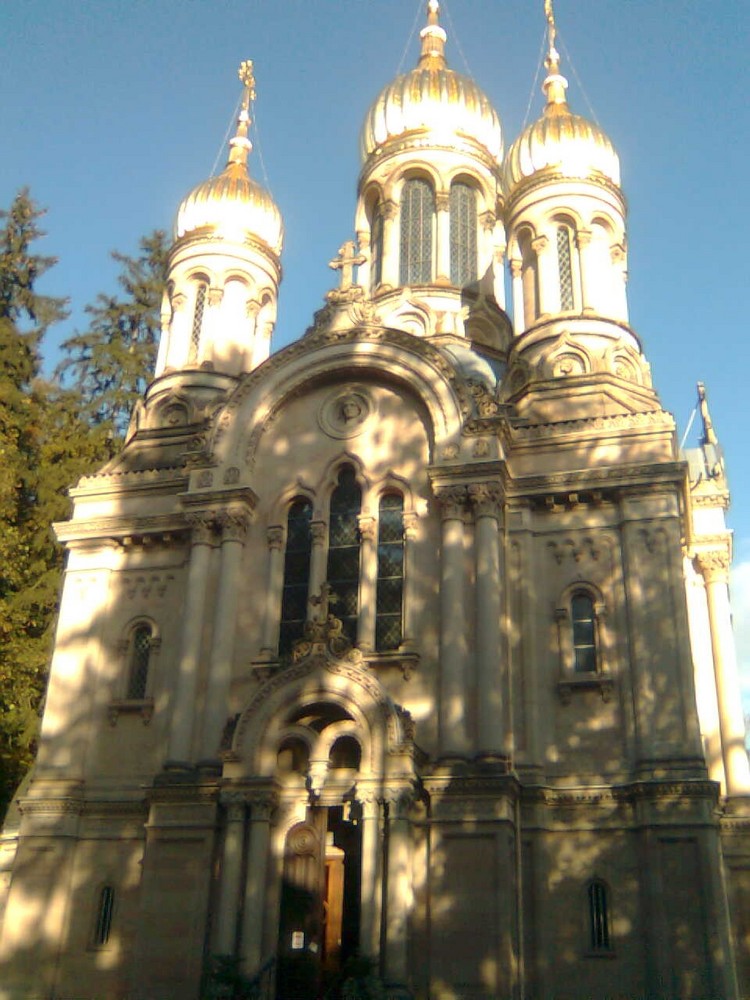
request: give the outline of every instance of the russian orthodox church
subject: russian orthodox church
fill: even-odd
[[[642,343],[628,322],[626,209],[617,153],[602,129],[570,110],[549,0],[544,112],[506,150],[498,116],[478,84],[448,67],[437,0],[429,0],[418,65],[385,86],[365,116],[353,233],[337,256],[338,285],[299,340],[270,355],[281,275],[282,215],[249,171],[252,64],[240,68],[245,95],[225,170],[196,187],[180,205],[165,292],[158,363],[120,456],[73,488],[74,515],[56,529],[68,561],[37,765],[3,834],[2,998],[198,1000],[214,956],[230,956],[263,996],[287,1000],[332,995],[351,956],[371,956],[390,996],[452,1000],[750,997],[750,781],[727,586],[731,549],[725,469],[701,386],[702,445],[681,455],[672,418],[660,405]]]

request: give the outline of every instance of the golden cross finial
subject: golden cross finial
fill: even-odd
[[[428,0],[428,24],[438,24],[439,12],[440,7],[439,0]]]
[[[238,73],[239,78],[245,88],[245,93],[243,96],[243,108],[248,109],[249,103],[255,99],[255,88],[254,65],[252,60],[245,60],[240,65]]]

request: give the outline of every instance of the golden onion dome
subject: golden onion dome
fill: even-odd
[[[424,139],[428,132],[430,145],[459,146],[469,140],[483,147],[496,162],[502,163],[503,141],[500,121],[487,96],[472,80],[447,68],[444,52],[447,35],[438,22],[439,0],[428,0],[428,25],[421,31],[422,51],[418,66],[410,72],[400,75],[383,89],[367,113],[360,137],[360,149],[363,162],[374,152],[390,141],[410,137]]]
[[[504,188],[508,194],[525,180],[546,171],[551,175],[569,178],[585,178],[602,176],[616,185],[620,185],[620,162],[612,142],[599,126],[572,112],[566,100],[567,79],[559,73],[559,55],[555,48],[555,27],[550,0],[545,5],[548,11],[550,46],[546,63],[548,74],[542,86],[547,100],[542,117],[525,129],[509,148],[503,167]]]
[[[251,61],[240,66],[240,78],[245,85],[242,107],[239,115],[237,133],[230,141],[230,152],[227,164],[222,173],[199,184],[184,198],[178,210],[175,228],[176,239],[180,239],[191,234],[206,231],[209,235],[237,242],[243,242],[247,239],[258,240],[265,244],[278,256],[281,252],[283,241],[283,224],[281,214],[269,193],[249,176],[246,162],[253,145],[247,137],[250,123],[249,104],[255,95]]]

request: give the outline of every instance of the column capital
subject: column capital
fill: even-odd
[[[232,505],[218,509],[216,519],[222,531],[222,540],[244,542],[251,522],[251,515],[246,508],[239,505]]]
[[[491,232],[495,227],[497,220],[495,213],[491,211],[486,211],[479,216],[480,223],[484,231]]]
[[[250,808],[250,818],[251,822],[269,822],[276,804],[276,796],[270,792],[252,792],[245,795]]]
[[[467,499],[467,488],[463,485],[453,485],[449,486],[440,486],[434,488],[434,493],[440,507],[441,516],[443,520],[454,519],[460,519],[463,514],[463,509]]]
[[[211,307],[217,307],[221,304],[224,294],[224,289],[219,287],[210,287],[208,294],[208,305]]]
[[[387,199],[381,203],[381,209],[383,219],[389,221],[395,219],[399,210],[399,204],[391,199]]]
[[[185,518],[191,529],[191,539],[193,545],[212,545],[215,541],[216,519],[214,511],[206,510],[199,511],[190,511],[185,513]]]
[[[417,531],[418,515],[415,511],[405,511],[403,514],[403,529],[405,539],[412,540],[416,538]]]
[[[522,277],[523,267],[523,263],[521,259],[515,258],[511,258],[509,261],[511,276],[514,280]]]
[[[410,785],[406,787],[402,786],[390,787],[386,786],[383,790],[382,797],[383,801],[389,806],[391,819],[402,819],[407,817],[410,810],[414,803],[416,797],[414,788]]]
[[[271,550],[279,550],[283,547],[284,537],[284,528],[279,525],[268,527],[266,535],[268,547]]]
[[[376,541],[376,522],[375,518],[369,515],[358,515],[358,522],[359,532],[362,540],[371,541]]]
[[[589,230],[577,230],[575,237],[576,247],[580,250],[586,247],[591,243],[593,236],[592,232]]]
[[[497,482],[471,483],[468,488],[468,499],[475,511],[476,517],[499,517],[499,506],[503,496],[502,488]]]
[[[246,798],[244,793],[236,791],[231,792],[222,792],[220,796],[220,802],[226,808],[227,823],[238,823],[244,820],[246,808]]]
[[[546,235],[540,235],[531,241],[531,246],[535,253],[538,255],[544,252],[550,245],[550,241]]]
[[[695,563],[698,570],[702,575],[706,583],[722,582],[727,583],[729,579],[730,555],[727,550],[713,550],[695,553]]]
[[[435,195],[436,210],[439,212],[448,212],[450,208],[450,197],[449,192],[443,191],[438,191]]]
[[[325,521],[319,520],[313,520],[310,525],[312,545],[321,546],[325,544],[327,532],[327,525]]]
[[[185,308],[187,301],[187,296],[182,292],[178,292],[173,294],[170,301],[171,305],[173,311],[178,312]]]

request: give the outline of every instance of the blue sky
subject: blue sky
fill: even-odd
[[[48,211],[44,250],[61,261],[42,288],[71,298],[71,320],[50,339],[46,354],[54,360],[55,342],[84,322],[83,306],[115,281],[109,250],[134,251],[141,234],[171,225],[180,198],[224,161],[223,141],[239,96],[236,68],[245,57],[255,59],[258,95],[251,171],[270,188],[285,217],[286,244],[276,349],[301,335],[335,277],[326,264],[352,233],[360,126],[370,102],[399,69],[413,65],[418,47],[412,28],[423,24],[423,0],[27,0],[3,6],[3,58],[0,62],[0,205],[7,206],[23,184]],[[556,0],[560,42],[573,110],[598,120],[618,147],[629,206],[630,309],[663,401],[683,430],[693,410],[696,380],[706,382],[716,430],[724,447],[733,496],[730,520],[735,532],[735,622],[748,678],[750,674],[750,457],[747,443],[749,350],[743,306],[749,283],[745,239],[750,226],[747,168],[750,157],[750,105],[747,99],[748,8],[745,0]],[[450,65],[471,74],[491,98],[503,121],[507,147],[529,116],[540,114],[542,98],[535,81],[544,31],[543,0],[443,0]]]

